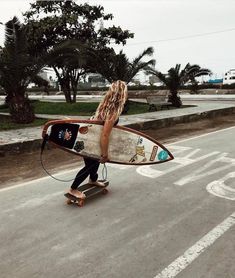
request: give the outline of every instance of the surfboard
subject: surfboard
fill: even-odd
[[[168,149],[151,137],[133,129],[121,126],[114,126],[111,132],[109,142],[109,163],[125,164],[132,165],[144,165],[161,163],[170,161],[174,158]],[[99,121],[72,119],[67,119],[65,120],[55,120],[47,122],[43,128],[42,137],[46,136],[47,140],[63,150],[67,151],[73,154],[98,160],[100,160],[101,151],[100,146],[100,138],[103,126],[103,123]]]

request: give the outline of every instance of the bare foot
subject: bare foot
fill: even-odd
[[[83,193],[78,190],[70,189],[69,192],[70,194],[76,197],[81,199],[85,199],[85,197],[86,197],[84,193]]]
[[[105,184],[104,183],[97,180],[98,181],[92,181],[90,178],[89,180],[89,184],[99,187],[105,187]]]

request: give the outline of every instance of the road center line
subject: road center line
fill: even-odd
[[[47,180],[51,180],[53,178],[49,176],[45,176],[45,177],[38,178],[36,179],[21,183],[15,185],[11,185],[0,189],[0,193],[6,191],[13,190],[17,188],[23,187],[29,185],[33,185],[35,181],[40,182],[41,182],[45,181],[46,184],[46,179]],[[52,176],[55,176],[57,178],[61,177],[62,179],[64,175],[68,175],[77,171],[77,172],[82,168],[80,167],[77,168],[74,168],[69,170],[65,170],[65,171],[57,173],[53,173]],[[71,177],[71,181],[68,178],[68,182],[71,182],[74,179],[72,178]],[[56,181],[54,182],[59,182],[57,181]],[[64,184],[66,182],[65,180]],[[66,178],[65,179],[66,181]]]
[[[227,218],[208,233],[192,246],[187,250],[185,252],[182,256],[179,257],[168,266],[164,269],[156,276],[153,278],[172,278],[179,274],[179,273],[187,267],[211,245],[235,224],[235,212],[232,214]]]

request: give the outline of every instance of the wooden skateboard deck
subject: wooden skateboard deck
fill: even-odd
[[[84,204],[86,199],[90,198],[100,193],[105,194],[109,193],[108,192],[107,187],[109,185],[109,181],[104,181],[100,180],[100,182],[104,182],[105,186],[106,187],[101,187],[95,186],[91,184],[87,183],[87,184],[80,185],[77,189],[85,195],[85,197],[84,199],[78,198],[75,196],[69,193],[64,194],[64,195],[68,200],[67,199],[67,204],[72,204],[72,203],[76,204],[80,207],[82,207]]]

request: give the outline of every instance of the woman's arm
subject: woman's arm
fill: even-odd
[[[101,158],[100,162],[102,163],[106,163],[104,162],[108,161],[108,155],[109,139],[111,132],[112,129],[116,121],[116,117],[114,116],[110,119],[105,121],[101,135],[100,141],[101,151]]]

